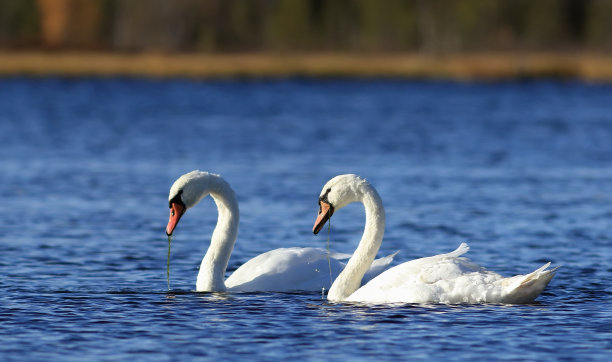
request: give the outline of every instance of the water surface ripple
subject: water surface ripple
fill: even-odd
[[[571,82],[466,83],[360,80],[191,81],[168,80],[17,78],[0,80],[0,170],[1,174],[0,277],[0,360],[164,360],[223,359],[391,360],[406,359],[441,360],[609,360],[612,356],[612,262],[612,86]],[[166,250],[167,192],[176,177],[195,168],[221,173],[237,192],[241,213],[240,234],[227,273],[261,252],[284,246],[326,246],[326,235],[311,235],[321,185],[336,174],[351,172],[367,177],[378,189],[387,210],[387,227],[380,255],[400,250],[398,262],[450,251],[466,240],[471,245],[470,259],[507,276],[531,271],[548,261],[562,268],[534,305],[429,305],[373,306],[327,303],[319,293],[194,293],[195,276],[217,216],[213,201],[206,199],[182,219],[173,241],[170,291],[166,291]],[[363,228],[364,208],[353,204],[334,215],[331,244],[335,251],[352,252]]]

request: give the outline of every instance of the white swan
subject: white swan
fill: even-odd
[[[275,291],[279,292],[300,291],[319,291],[323,288],[329,289],[331,283],[329,270],[331,265],[332,278],[336,277],[345,266],[341,259],[347,259],[350,255],[332,253],[328,263],[328,253],[325,249],[311,248],[280,248],[258,255],[241,266],[224,282],[224,277],[230,256],[237,238],[239,218],[238,204],[233,190],[221,176],[196,170],[183,175],[174,182],[169,193],[170,216],[166,231],[167,235],[171,235],[186,210],[196,205],[201,199],[210,194],[216,203],[218,210],[218,220],[212,235],[210,245],[201,263],[196,284],[196,291]],[[393,259],[394,254],[376,261],[368,273],[370,278],[385,270]]]
[[[363,202],[366,214],[366,223],[364,233],[355,252],[348,262],[346,267],[335,280],[328,293],[328,299],[332,301],[345,301],[371,303],[528,303],[533,301],[542,291],[553,277],[556,269],[546,270],[550,263],[529,274],[505,278],[473,263],[462,256],[470,249],[464,242],[454,252],[414,260],[401,264],[387,270],[360,287],[361,280],[381,245],[385,224],[385,212],[379,195],[371,184],[359,176],[348,174],[334,177],[324,186],[319,198],[319,213],[312,231],[317,234],[334,212],[352,202]]]

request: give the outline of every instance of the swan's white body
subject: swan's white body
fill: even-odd
[[[328,300],[371,303],[528,303],[533,301],[553,278],[555,269],[547,270],[549,263],[529,274],[505,278],[473,263],[462,256],[470,249],[464,242],[454,252],[409,261],[387,270],[360,287],[361,279],[381,245],[385,223],[385,215],[381,200],[375,189],[365,180],[355,175],[341,175],[332,179],[324,186],[320,199],[323,211],[330,210],[329,216],[319,215],[313,231],[317,232],[334,211],[343,207],[352,202],[363,202],[366,212],[366,225],[361,241],[346,267],[334,282],[328,293]]]
[[[228,291],[279,291],[283,292],[296,291],[321,291],[322,288],[329,289],[332,282],[347,265],[340,260],[348,259],[350,255],[334,253],[329,254],[326,250],[318,248],[306,248],[295,247],[275,249],[259,255],[249,260],[230,275],[225,282]],[[365,283],[388,268],[396,253],[386,257],[375,260],[364,277]]]
[[[192,171],[178,178],[171,188],[169,198],[171,213],[166,233],[171,234],[183,213],[188,209],[196,205],[201,199],[210,194],[216,203],[218,210],[218,220],[212,235],[210,245],[201,263],[196,282],[196,291],[237,291],[244,292],[267,291],[281,292],[302,291],[321,291],[322,287],[328,290],[332,282],[346,265],[340,260],[347,259],[350,255],[332,253],[329,258],[326,250],[315,248],[283,248],[272,250],[257,256],[243,264],[224,281],[226,269],[238,234],[239,212],[236,196],[229,184],[218,175],[199,171]],[[394,254],[376,261],[364,279],[371,278],[386,269],[393,259]],[[177,203],[182,205],[180,209],[175,208]],[[175,214],[175,210],[181,211]]]

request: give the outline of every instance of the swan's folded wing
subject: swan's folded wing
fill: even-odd
[[[226,281],[227,290],[248,292],[263,291],[285,292],[306,291],[319,291],[323,288],[328,289],[331,283],[344,267],[343,263],[331,257],[328,262],[327,251],[316,248],[280,248],[259,255],[248,261],[236,270]],[[332,275],[330,276],[330,265]]]
[[[458,257],[450,253],[431,257],[413,260],[399,265],[384,272],[351,295],[346,301],[373,303],[530,303],[540,294],[554,276],[556,269],[548,269],[549,263],[529,274],[505,278],[498,274],[487,270],[462,257]]]
[[[394,267],[384,272],[359,289],[349,297],[348,301],[356,301],[378,303],[467,303],[486,300],[488,287],[503,277],[495,273],[490,272],[461,256],[467,251],[467,245],[462,245],[456,251],[446,254],[412,260]]]
[[[333,256],[338,256],[342,257],[347,254],[332,253],[332,257],[328,259],[328,251],[318,248],[279,248],[259,255],[245,263],[227,278],[226,283],[228,290],[248,292],[265,291],[283,292],[310,291],[320,292],[322,288],[329,289],[333,281],[344,268],[346,264]],[[369,280],[387,269],[397,252],[388,256],[375,260],[367,274]]]

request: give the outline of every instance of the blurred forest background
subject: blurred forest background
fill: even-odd
[[[0,0],[0,50],[26,50],[30,49],[129,52],[196,52],[200,53],[341,51],[346,52],[426,52],[433,53],[487,51],[576,51],[607,52],[612,50],[612,1],[608,0],[171,0]]]
[[[467,79],[557,77],[612,81],[612,0],[0,0],[0,75],[88,75],[111,76],[115,75],[177,77],[346,76],[423,77]]]

